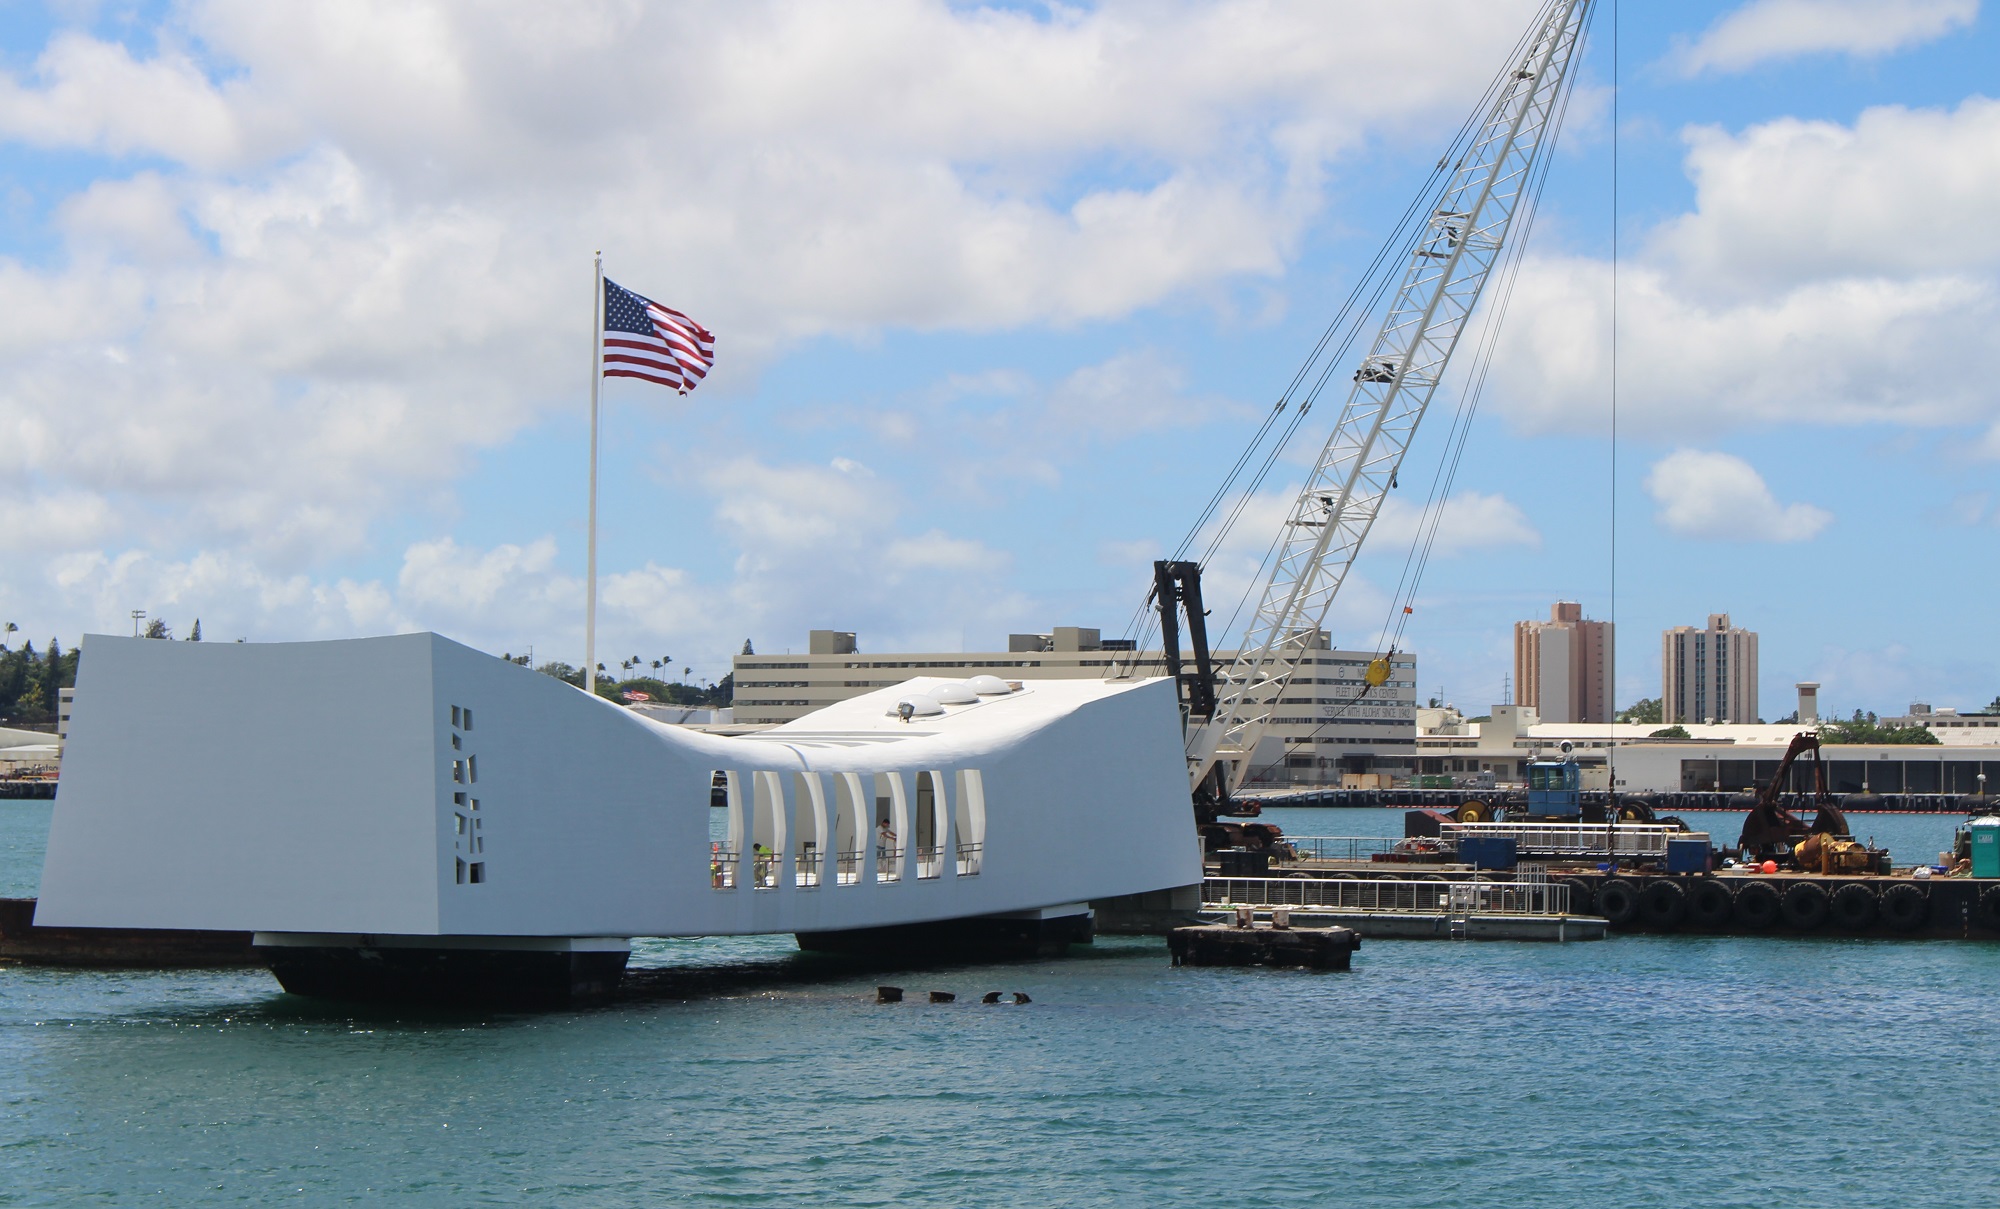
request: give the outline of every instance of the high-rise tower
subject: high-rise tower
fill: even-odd
[[[1564,601],[1553,604],[1549,621],[1518,621],[1515,628],[1515,678],[1517,703],[1534,708],[1542,722],[1607,722],[1611,721],[1614,660],[1612,623],[1585,619],[1579,602]]]
[[[1732,627],[1727,613],[1709,614],[1706,627],[1678,626],[1663,632],[1662,710],[1664,722],[1756,723],[1758,716],[1758,636],[1754,631]]]

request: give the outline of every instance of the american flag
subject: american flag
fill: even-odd
[[[615,284],[607,278],[604,282],[604,377],[634,377],[674,388],[683,395],[699,384],[714,362],[713,335],[685,315]]]

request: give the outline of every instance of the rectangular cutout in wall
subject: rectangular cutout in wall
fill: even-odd
[[[451,709],[451,724],[454,728],[458,728],[461,723],[461,712],[460,707],[454,705],[450,707]]]
[[[464,860],[455,858],[455,878],[456,884],[465,884],[467,875],[467,866]]]
[[[484,862],[471,862],[467,867],[468,871],[468,883],[473,884],[481,884],[485,881]]]
[[[463,729],[469,732],[473,727],[472,712],[470,708],[466,707],[463,711]]]
[[[468,783],[476,783],[477,779],[476,760],[476,755],[468,755],[465,760],[466,765],[467,779]]]

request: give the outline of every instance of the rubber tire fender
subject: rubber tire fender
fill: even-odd
[[[1614,928],[1622,928],[1631,925],[1639,914],[1639,891],[1633,883],[1623,878],[1611,878],[1600,885],[1595,896],[1599,912]]]
[[[1829,911],[1832,922],[1842,930],[1854,932],[1864,931],[1875,924],[1878,914],[1878,901],[1875,891],[1862,883],[1848,883],[1835,891],[1830,900]]]
[[[1639,913],[1645,926],[1663,931],[1676,930],[1687,915],[1686,893],[1678,882],[1667,878],[1649,882],[1639,893]]]
[[[1984,928],[2000,931],[2000,886],[1993,886],[1985,889],[1979,896],[1973,909],[1973,921]]]
[[[1928,899],[1923,889],[1914,884],[1904,883],[1889,887],[1881,897],[1879,908],[1884,923],[1893,930],[1904,932],[1914,931],[1924,923],[1928,910]]]
[[[1778,889],[1771,882],[1753,881],[1740,887],[1734,896],[1733,915],[1739,924],[1749,931],[1766,931],[1777,923],[1781,914],[1782,900]]]
[[[1815,931],[1826,922],[1829,914],[1829,899],[1824,889],[1815,882],[1798,882],[1787,888],[1781,899],[1781,915],[1788,925],[1800,931]]]
[[[1688,921],[1691,927],[1706,931],[1720,931],[1728,926],[1733,912],[1733,896],[1728,886],[1710,877],[1693,881],[1687,888]]]
[[[1569,888],[1568,913],[1578,915],[1587,915],[1591,913],[1595,897],[1589,882],[1580,878],[1564,878],[1557,883]]]

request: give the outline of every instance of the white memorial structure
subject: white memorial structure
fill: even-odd
[[[1171,681],[917,679],[840,703],[752,737],[719,737],[657,723],[558,681],[431,634],[296,644],[192,644],[92,635],[87,640],[36,920],[47,926],[249,930],[288,990],[346,997],[565,997],[606,989],[622,972],[631,937],[792,932],[807,948],[996,939],[1031,946],[1089,937],[1089,901],[1187,887],[1201,881],[1175,689]],[[191,767],[184,753],[211,748],[216,734],[230,736],[229,759]]]

